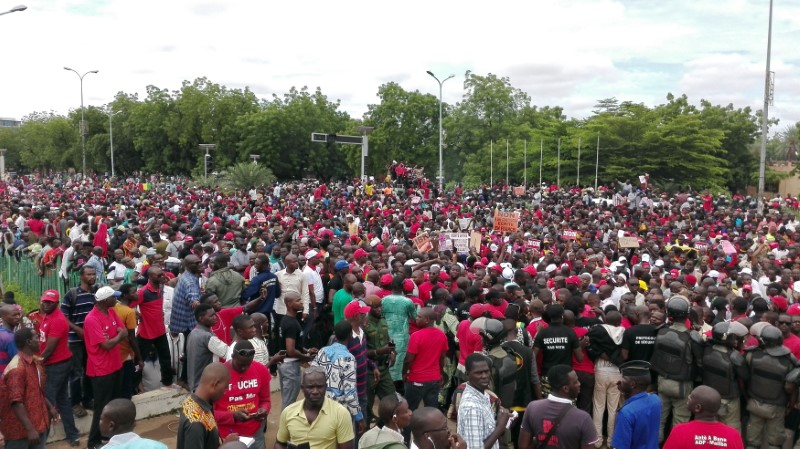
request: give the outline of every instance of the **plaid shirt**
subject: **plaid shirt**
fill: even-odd
[[[457,434],[463,437],[467,445],[467,449],[483,449],[484,445],[484,440],[495,430],[496,422],[489,397],[486,393],[482,393],[467,383],[460,401],[457,419]],[[496,440],[492,447],[494,449],[499,449],[499,444]]]
[[[170,318],[169,328],[172,333],[190,332],[195,326],[196,322],[192,308],[191,303],[200,299],[201,293],[198,276],[190,272],[186,271],[180,277],[174,293]]]

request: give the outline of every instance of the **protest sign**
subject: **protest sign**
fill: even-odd
[[[537,249],[537,250],[541,248],[541,241],[536,239],[530,239],[527,241],[527,245],[528,247]]]
[[[525,188],[524,186],[520,186],[518,187],[514,187],[513,190],[514,195],[519,196],[521,196],[525,194]]]
[[[577,231],[573,230],[563,230],[561,234],[562,239],[571,240],[575,240],[577,237]]]
[[[481,233],[477,231],[473,231],[470,236],[470,238],[469,247],[473,249],[473,250],[477,252],[480,251],[480,247],[482,239],[482,235]]]
[[[515,232],[518,230],[519,218],[519,212],[504,212],[497,209],[496,208],[494,216],[494,231],[505,232]]]
[[[638,238],[634,237],[620,237],[619,240],[619,247],[622,248],[639,248],[640,246],[639,241],[638,243]]]
[[[735,247],[730,241],[726,240],[722,240],[721,242],[722,248],[726,255],[730,255],[738,253]]]
[[[420,251],[425,252],[429,251],[434,248],[431,242],[428,233],[421,233],[416,236],[413,240],[415,247]]]

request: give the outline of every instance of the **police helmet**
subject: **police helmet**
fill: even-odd
[[[761,333],[761,338],[765,346],[770,347],[778,346],[782,345],[784,340],[782,332],[778,328],[771,325],[764,328]]]
[[[716,342],[725,342],[728,336],[730,327],[730,323],[726,322],[719,322],[713,326],[712,333],[712,339]]]
[[[676,318],[684,318],[688,316],[690,308],[690,301],[685,296],[679,295],[675,295],[668,300],[666,304],[666,310],[669,317]]]

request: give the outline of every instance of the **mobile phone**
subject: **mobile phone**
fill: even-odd
[[[389,343],[388,341],[387,346],[392,347],[392,348],[396,346],[394,342],[395,341],[389,340]]]
[[[278,352],[278,355],[282,356],[286,356],[287,353],[286,350],[282,350]]]

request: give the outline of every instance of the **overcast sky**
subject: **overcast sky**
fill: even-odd
[[[62,69],[65,65],[79,71],[100,70],[84,79],[84,96],[86,105],[106,105],[118,91],[143,95],[148,84],[175,91],[183,81],[202,76],[229,87],[248,87],[262,98],[285,93],[293,86],[319,88],[353,117],[362,117],[381,84],[394,80],[406,89],[438,94],[438,85],[425,72],[430,69],[440,76],[457,75],[444,85],[444,101],[453,104],[462,98],[465,71],[510,77],[512,84],[528,93],[536,105],[562,106],[569,117],[586,117],[598,99],[614,97],[654,106],[665,102],[666,93],[686,94],[695,105],[703,98],[718,104],[762,108],[769,0],[547,0],[475,2],[438,0],[393,2],[376,1],[160,0],[0,0],[0,11],[25,1],[29,10],[0,17],[0,117],[20,118],[30,112],[52,110],[60,114],[81,105],[78,76]],[[776,71],[775,100],[769,116],[781,119],[779,129],[800,120],[800,0],[775,0],[771,70]]]

